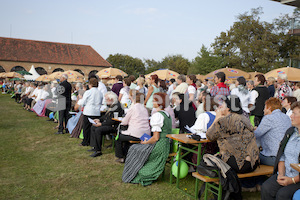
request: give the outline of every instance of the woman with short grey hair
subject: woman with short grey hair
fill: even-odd
[[[275,92],[275,97],[279,98],[280,100],[284,100],[284,98],[288,96],[292,96],[292,91],[288,84],[287,83],[287,78],[288,78],[286,74],[278,74],[277,81],[278,85],[277,89],[278,88],[277,92]]]

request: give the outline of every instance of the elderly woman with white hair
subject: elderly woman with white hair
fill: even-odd
[[[287,81],[287,75],[285,74],[278,74],[277,80],[278,86],[277,92],[275,93],[275,97],[279,98],[281,100],[285,100],[283,99],[287,96],[292,96],[292,91],[290,87],[288,86]]]
[[[38,116],[45,116],[45,114],[46,108],[49,103],[51,103],[51,99],[48,99],[49,95],[48,89],[49,89],[48,85],[44,85],[43,87],[42,85],[42,89],[41,91],[38,95],[36,99],[37,102],[36,103],[32,109]]]
[[[83,89],[83,87],[82,83],[76,83],[75,87],[75,91],[72,93],[71,97],[72,101],[77,101],[78,99],[77,100],[78,92],[78,91]]]
[[[110,91],[105,94],[105,99],[108,109],[105,114],[100,117],[100,119],[94,119],[94,123],[91,129],[91,135],[90,146],[93,148],[88,151],[90,151],[95,152],[89,156],[93,157],[97,157],[102,155],[101,149],[102,143],[102,136],[105,135],[109,134],[115,131],[119,123],[111,118],[114,118],[114,113],[117,112],[118,116],[122,116],[124,114],[124,110],[123,110],[119,101],[118,102],[118,97],[114,92]]]

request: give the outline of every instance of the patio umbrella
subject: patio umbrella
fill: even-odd
[[[48,75],[42,75],[38,77],[35,81],[48,82],[52,81],[48,78]]]
[[[255,76],[258,74],[265,74],[260,72],[254,71],[256,72],[248,72],[250,76],[249,79],[250,80],[254,80]]]
[[[4,78],[4,76],[5,72],[1,72],[3,73],[0,73],[0,78]]]
[[[170,80],[172,78],[176,79],[179,75],[180,74],[176,72],[168,69],[161,69],[157,70],[151,73],[146,75],[145,77],[148,78],[152,75],[155,74],[160,78],[158,79],[165,80]]]
[[[84,76],[80,73],[76,71],[70,70],[66,70],[68,71],[64,71],[63,74],[67,74],[68,76],[72,76],[76,75],[76,76],[84,78]]]
[[[265,74],[266,79],[270,77],[272,77],[277,78],[279,74],[286,74],[287,76],[288,81],[296,81],[296,82],[300,81],[300,69],[291,67],[283,67],[285,68],[280,68],[272,70]]]
[[[226,79],[229,80],[236,79],[241,76],[242,76],[246,79],[249,79],[250,77],[249,73],[246,72],[238,69],[233,68],[229,68],[227,67],[225,68],[219,69],[209,73],[210,74],[205,75],[204,78],[207,79],[213,79],[215,74],[219,72],[224,72],[226,76]]]
[[[84,81],[83,77],[77,76],[71,76],[73,77],[68,77],[68,82],[84,82]]]
[[[22,75],[33,75],[31,73],[24,70],[20,71],[15,71],[18,73]]]
[[[14,78],[10,79],[10,81],[18,81],[22,79],[19,78]]]
[[[203,81],[204,79],[204,75],[202,75],[198,74],[197,76],[196,74],[196,77],[199,81],[199,79]]]
[[[5,73],[3,76],[3,77],[8,78],[20,78],[24,77],[20,74],[16,72],[7,72],[9,73]]]
[[[60,79],[61,75],[65,72],[58,71],[56,72],[55,72],[49,75],[48,76],[49,79],[52,80]]]
[[[97,73],[95,74],[100,78],[114,78],[118,75],[121,75],[123,77],[128,76],[128,74],[121,70],[116,68],[106,68],[104,69],[103,69]]]

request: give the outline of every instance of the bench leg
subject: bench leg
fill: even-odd
[[[102,135],[102,147],[104,147],[105,139],[105,135]]]
[[[116,136],[112,135],[112,149],[114,152],[115,144],[115,137]]]
[[[170,165],[171,163],[170,170],[170,184],[174,183],[173,182],[172,168],[172,167],[174,163],[174,158],[171,158]]]
[[[222,187],[220,183],[219,182],[218,195],[218,200],[222,200]]]
[[[198,192],[199,184],[199,180],[200,179],[196,178],[195,187],[195,199],[198,199]]]

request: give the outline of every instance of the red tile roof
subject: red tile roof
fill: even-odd
[[[74,65],[92,66],[107,67],[111,67],[112,65],[100,56],[91,46],[85,45],[70,44],[39,41],[8,38],[0,37],[0,60],[6,61],[10,61],[43,63]]]

